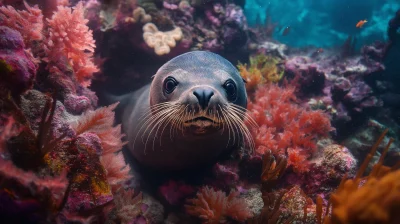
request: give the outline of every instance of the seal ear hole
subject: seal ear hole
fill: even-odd
[[[237,97],[237,88],[235,82],[232,80],[230,79],[226,81],[223,86],[227,94],[227,97],[229,101],[235,101]]]
[[[164,92],[167,94],[169,94],[173,92],[178,84],[177,80],[175,78],[171,77],[167,77],[164,82],[163,88],[164,86]]]

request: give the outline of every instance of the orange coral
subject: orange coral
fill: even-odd
[[[59,9],[52,15],[51,19],[47,19],[48,25],[48,33],[45,45],[46,45],[45,49],[47,56],[46,60],[55,62],[59,61],[64,57],[68,58],[69,62],[74,70],[77,81],[82,85],[86,87],[90,85],[93,73],[98,72],[98,68],[93,64],[93,55],[95,47],[95,42],[93,39],[92,32],[87,25],[88,20],[84,19],[84,10],[82,2],[79,2],[76,6],[72,8],[60,5],[56,8]]]
[[[199,218],[203,219],[205,224],[213,224],[226,222],[227,217],[238,221],[244,221],[253,216],[248,208],[246,203],[243,199],[237,198],[239,192],[231,192],[227,197],[224,192],[220,191],[215,191],[214,189],[207,187],[203,187],[197,194],[197,198],[187,200],[192,205],[185,205],[186,210],[188,214],[199,217]]]
[[[318,214],[317,219],[317,223],[333,224],[352,223],[400,223],[400,217],[399,211],[400,207],[400,170],[394,171],[400,166],[400,162],[392,168],[386,167],[382,165],[385,156],[393,140],[389,141],[378,162],[373,168],[370,174],[362,181],[362,176],[366,169],[368,164],[372,158],[387,132],[387,129],[380,137],[376,144],[372,148],[370,152],[361,166],[355,178],[346,180],[346,177],[344,177],[339,187],[332,195],[326,213],[331,209],[331,216],[327,215],[322,220],[322,199],[317,197],[317,208]]]
[[[256,145],[256,152],[260,154],[264,154],[266,150],[270,149],[275,154],[288,154],[288,164],[294,168],[294,171],[302,172],[307,170],[307,160],[316,148],[315,142],[318,137],[327,135],[332,128],[330,124],[329,117],[321,111],[311,111],[304,108],[295,103],[296,97],[294,93],[295,88],[291,86],[287,86],[283,88],[273,84],[269,84],[259,88],[255,93],[255,98],[257,101],[249,103],[248,108],[252,117],[260,127],[251,129]]]

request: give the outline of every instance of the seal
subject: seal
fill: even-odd
[[[135,159],[141,164],[152,169],[170,171],[188,169],[214,160],[224,152],[239,146],[245,140],[253,145],[250,133],[244,122],[246,118],[247,96],[245,88],[245,82],[241,77],[238,71],[229,61],[214,53],[202,51],[193,51],[175,57],[163,65],[152,78],[152,82],[138,90],[124,97],[122,105],[122,126],[128,140],[128,148]]]

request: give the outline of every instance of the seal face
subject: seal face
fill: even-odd
[[[193,51],[173,58],[161,67],[154,76],[152,83],[135,92],[130,97],[130,101],[124,111],[123,120],[123,128],[128,137],[130,150],[137,161],[152,168],[174,170],[187,168],[208,162],[220,155],[223,151],[239,145],[245,139],[252,143],[251,136],[243,121],[246,117],[247,97],[244,82],[236,68],[229,61],[218,55],[210,52],[198,51]]]

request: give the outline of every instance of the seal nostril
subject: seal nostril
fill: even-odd
[[[212,96],[214,95],[214,92],[210,89],[199,89],[201,88],[193,90],[193,93],[196,97],[198,100],[199,104],[202,109],[205,109],[208,105]]]

